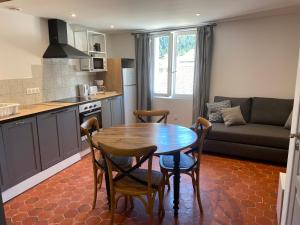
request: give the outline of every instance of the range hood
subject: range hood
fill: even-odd
[[[50,44],[43,56],[43,58],[69,58],[74,59],[85,58],[89,58],[89,55],[88,55],[81,51],[73,47],[68,44],[67,31],[67,26],[66,22],[61,20],[55,19],[49,19],[48,22],[49,36],[49,40]]]

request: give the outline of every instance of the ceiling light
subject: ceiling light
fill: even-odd
[[[110,25],[110,28],[113,29],[114,29],[114,25]]]
[[[71,17],[75,18],[77,16],[74,12],[73,14],[72,12]]]
[[[196,13],[196,16],[200,16],[200,13]]]

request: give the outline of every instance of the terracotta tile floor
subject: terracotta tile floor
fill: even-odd
[[[267,225],[276,224],[276,214],[275,210],[278,173],[286,168],[271,165],[207,155],[203,155],[201,169],[201,195],[204,208],[204,214],[200,215],[193,191],[190,179],[185,176],[181,177],[180,209],[178,219],[174,219],[172,207],[172,190],[165,194],[165,202],[166,216],[161,220],[155,217],[155,224],[171,224],[190,225],[194,224],[209,225]],[[5,209],[8,225],[57,224],[65,225],[70,224],[82,225],[101,224],[109,224],[109,212],[106,203],[105,187],[103,186],[99,193],[96,210],[91,210],[93,191],[92,169],[89,156],[79,162],[24,193],[5,204]],[[116,218],[116,224],[147,224],[147,217],[141,204],[135,199],[135,208],[131,210],[124,210],[124,202],[119,203]],[[157,212],[157,201],[154,211]],[[156,160],[156,168],[158,168]]]

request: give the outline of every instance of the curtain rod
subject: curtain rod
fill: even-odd
[[[213,26],[217,26],[217,23],[213,23],[209,24],[204,24],[197,26],[192,26],[178,27],[174,27],[158,29],[150,30],[143,30],[130,33],[133,35],[146,33],[150,33],[150,34],[162,32],[171,31],[184,30],[195,29],[200,26],[206,26],[204,25]]]

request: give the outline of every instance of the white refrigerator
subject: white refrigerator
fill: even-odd
[[[133,113],[137,106],[136,79],[135,69],[133,68],[123,68],[122,70],[123,80],[123,84],[124,104],[125,124],[134,123],[136,122],[136,120],[133,114]]]

